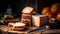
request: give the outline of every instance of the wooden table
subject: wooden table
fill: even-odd
[[[60,29],[52,29],[44,31],[43,30],[42,34],[56,34],[60,33]]]
[[[60,33],[60,29],[51,29],[39,30],[35,30],[36,29],[39,27],[27,27],[30,28],[23,31],[11,31],[9,28],[9,27],[3,25],[1,26],[0,27],[1,32],[2,30],[2,34],[55,34]],[[34,30],[36,31],[32,32],[30,32],[30,33],[28,32],[33,30]]]
[[[29,28],[23,31],[14,31],[10,30],[10,28],[6,26],[2,26],[4,25],[0,26],[0,30],[2,31],[2,34],[13,34],[11,33],[15,34],[30,34],[34,33],[34,34],[38,32],[31,32],[29,33],[29,31],[33,30],[39,27],[27,27]]]

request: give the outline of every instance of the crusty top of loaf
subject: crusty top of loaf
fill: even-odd
[[[32,10],[33,12],[33,8],[31,7],[25,7],[22,11],[22,13],[31,13]]]

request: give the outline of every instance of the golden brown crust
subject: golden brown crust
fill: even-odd
[[[58,13],[56,18],[60,23],[60,13]]]
[[[51,7],[51,12],[54,13],[58,13],[60,10],[60,3],[54,3]]]

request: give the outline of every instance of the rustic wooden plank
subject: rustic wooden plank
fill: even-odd
[[[60,29],[51,29],[49,30],[44,31],[41,33],[45,34],[56,33],[60,33]]]
[[[23,31],[14,31],[10,30],[8,26],[0,26],[0,30],[4,32],[16,33],[21,33],[19,34],[25,33],[26,34],[30,31],[36,29],[38,27],[28,27],[28,29]]]
[[[31,30],[33,30],[37,28],[38,27],[27,27],[31,29],[29,29],[24,31],[13,31],[9,30],[9,27],[5,26],[0,26],[0,30],[4,31],[5,32],[15,33],[20,34],[25,33],[26,34]],[[30,32],[30,34],[45,34],[56,33],[60,33],[60,29],[46,29],[44,30],[39,30],[34,32]]]

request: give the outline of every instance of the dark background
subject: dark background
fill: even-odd
[[[60,3],[60,1],[58,0],[0,0],[0,18],[2,14],[2,18],[5,12],[6,13],[7,12],[6,9],[11,8],[12,9],[11,14],[12,15],[16,18],[21,18],[21,13],[22,9],[26,6],[30,6],[33,7],[36,11],[38,14],[42,9],[42,8],[47,6],[50,7],[52,7],[50,6],[54,3]]]
[[[40,10],[41,11],[43,7],[47,7],[45,6],[50,7],[52,7],[50,6],[54,3],[60,3],[60,0],[38,0],[38,11],[39,9],[38,14]]]

